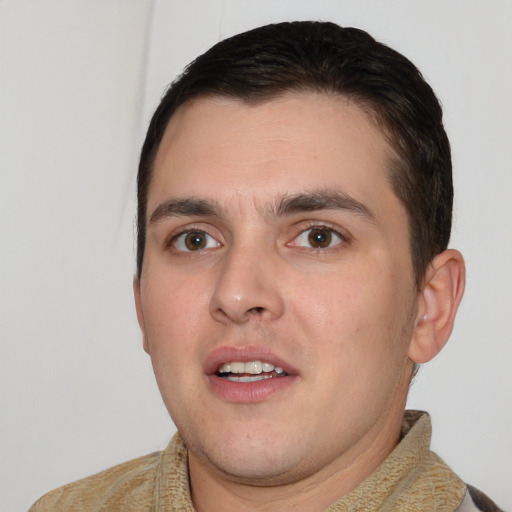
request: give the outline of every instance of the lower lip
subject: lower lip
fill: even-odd
[[[209,375],[208,379],[215,394],[221,398],[229,402],[242,403],[255,403],[264,401],[276,393],[286,388],[296,380],[296,376],[291,375],[280,377],[275,377],[252,382],[233,382],[215,375]]]

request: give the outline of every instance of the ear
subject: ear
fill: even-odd
[[[418,308],[413,336],[409,347],[408,356],[414,363],[423,363],[429,361],[439,353],[448,340],[453,328],[456,313],[464,292],[465,282],[465,269],[464,260],[460,252],[451,249],[445,251],[434,258],[426,272],[423,287],[419,295]]]
[[[143,338],[143,347],[145,351],[149,354],[149,346],[147,337],[143,310],[142,306],[141,289],[141,283],[139,277],[135,276],[133,282],[133,286],[136,310],[138,323],[142,332]]]

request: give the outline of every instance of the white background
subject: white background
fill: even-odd
[[[408,406],[430,410],[434,422],[433,448],[466,480],[490,494],[503,508],[512,510],[512,420],[510,363],[512,359],[512,169],[510,154],[512,135],[512,35],[512,0],[288,0],[0,0],[0,511],[25,511],[36,498],[50,489],[128,459],[165,447],[174,429],[154,383],[150,362],[141,348],[132,302],[134,189],[138,150],[150,115],[167,84],[191,59],[220,39],[263,23],[295,19],[322,19],[362,28],[406,55],[418,65],[444,104],[447,130],[452,142],[457,198],[452,246],[462,250],[467,260],[468,284],[453,337],[438,359],[423,368],[412,389]]]

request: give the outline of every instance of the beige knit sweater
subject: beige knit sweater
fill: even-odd
[[[404,416],[402,441],[378,468],[355,489],[331,505],[326,512],[386,511],[429,512],[453,512],[460,506],[466,494],[466,486],[436,454],[430,451],[431,425],[428,414],[416,411],[407,411]],[[173,511],[194,512],[188,478],[187,451],[177,433],[166,449],[128,462],[50,492],[33,505],[29,512],[169,512]]]

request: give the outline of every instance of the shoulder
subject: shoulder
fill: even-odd
[[[455,512],[503,512],[486,494],[471,485],[467,485],[466,493],[462,502]]]
[[[153,507],[155,482],[156,475],[162,452],[156,452],[151,454],[123,463],[88,477],[61,487],[50,492],[38,500],[31,508],[29,512],[63,511],[70,512],[93,512],[122,510],[127,511],[140,511],[149,510]]]

